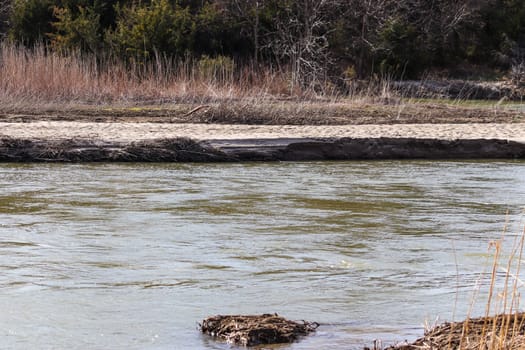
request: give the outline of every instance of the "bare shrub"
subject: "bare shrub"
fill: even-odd
[[[510,77],[512,82],[516,85],[521,87],[525,86],[525,61],[522,61],[513,65],[512,66],[510,72]]]

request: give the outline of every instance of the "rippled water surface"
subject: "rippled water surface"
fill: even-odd
[[[520,231],[525,194],[525,162],[412,162],[371,162],[178,165],[174,164],[26,165],[0,164],[0,336],[3,349],[229,349],[227,345],[215,342],[196,331],[197,322],[209,315],[276,312],[290,319],[305,319],[322,323],[315,335],[278,349],[358,349],[378,338],[386,342],[412,340],[422,334],[423,322],[465,318],[474,287],[489,263],[488,242],[501,236],[505,220],[509,221],[507,241]],[[483,306],[476,306],[473,313],[482,314]]]

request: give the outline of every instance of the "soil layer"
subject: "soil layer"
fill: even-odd
[[[457,103],[451,102],[433,103],[418,103],[406,102],[400,99],[380,99],[376,102],[357,104],[333,103],[325,101],[309,102],[286,101],[254,103],[238,101],[199,105],[187,104],[109,107],[88,105],[76,107],[68,106],[35,107],[35,111],[27,107],[19,109],[5,109],[0,106],[0,122],[68,121],[111,123],[190,123],[268,125],[353,125],[374,124],[378,125],[393,124],[442,123],[514,123],[525,122],[524,110],[518,105],[508,105],[484,101]]]
[[[295,139],[217,140],[200,142],[185,138],[144,140],[136,142],[112,142],[100,140],[39,140],[4,138],[0,140],[0,161],[5,162],[227,162],[250,161],[298,161],[343,160],[410,159],[475,159],[494,158],[521,159],[525,158],[525,143],[501,140],[451,140],[398,138],[354,139],[350,138],[328,139]]]

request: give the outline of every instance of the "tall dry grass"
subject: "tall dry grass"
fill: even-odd
[[[287,81],[287,73],[268,68],[261,69],[248,66],[236,67],[235,63],[224,58],[220,60],[208,58],[198,60],[192,59],[178,60],[158,55],[148,62],[125,63],[114,57],[87,55],[76,52],[61,53],[49,50],[42,45],[29,49],[4,42],[0,44],[0,101],[3,105],[10,104],[49,104],[87,103],[91,104],[147,102],[199,103],[216,100],[224,100],[273,97],[294,94],[302,95],[304,91],[290,91]]]
[[[361,123],[374,123],[378,117],[396,122],[405,121],[429,120],[431,116],[451,118],[479,116],[484,117],[488,112],[480,108],[471,112],[467,108],[451,107],[445,104],[438,107],[426,108],[416,99],[396,87],[391,77],[383,76],[367,81],[336,79],[332,82],[326,81],[323,86],[309,86],[302,88],[296,84],[292,84],[292,73],[287,67],[276,68],[269,66],[262,67],[247,63],[239,64],[226,57],[174,59],[157,54],[147,62],[124,62],[115,57],[104,55],[97,56],[72,52],[57,52],[40,45],[33,48],[26,48],[5,42],[0,42],[0,112],[8,114],[62,114],[75,111],[82,114],[87,109],[102,110],[104,106],[115,107],[163,105],[164,109],[176,110],[177,116],[186,118],[196,108],[202,106],[207,108],[197,110],[201,120],[208,122],[320,124],[351,122],[356,115]]]
[[[415,350],[512,350],[525,349],[525,313],[520,309],[521,289],[525,284],[520,278],[521,268],[523,261],[523,253],[525,246],[525,227],[522,233],[514,235],[510,249],[504,249],[504,242],[509,235],[505,228],[502,237],[489,243],[489,250],[493,259],[489,270],[481,273],[479,282],[474,290],[469,311],[465,321],[446,323],[427,329],[424,336],[411,344],[405,344],[388,348],[386,349]],[[474,305],[482,300],[485,311],[484,316],[475,318],[471,316]],[[481,292],[481,286],[488,284],[486,294]]]
[[[483,318],[483,325],[477,343],[470,344],[473,337],[469,332],[470,326],[470,317],[463,323],[460,349],[487,349],[494,350],[525,349],[525,315],[520,311],[521,289],[525,284],[520,278],[523,260],[523,253],[525,246],[525,226],[521,234],[514,235],[510,251],[504,255],[503,246],[508,235],[507,230],[508,223],[506,223],[501,239],[489,243],[489,249],[493,251],[493,259],[490,274],[490,282],[485,307],[485,314]]]

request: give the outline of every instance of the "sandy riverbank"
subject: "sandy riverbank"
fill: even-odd
[[[101,140],[112,142],[125,142],[176,138],[185,137],[200,141],[219,140],[227,140],[301,138],[406,138],[452,140],[493,139],[525,142],[525,123],[501,124],[474,123],[466,124],[405,124],[383,125],[306,125],[302,126],[292,125],[248,125],[202,124],[119,123],[100,123],[57,121],[39,121],[27,123],[0,123],[0,137],[31,139],[68,140],[66,139]]]
[[[0,160],[7,161],[218,161],[354,159],[461,158],[525,158],[525,123],[501,124],[480,123],[460,124],[404,124],[382,125],[252,125],[141,123],[100,123],[69,121],[38,121],[26,123],[0,123]]]

